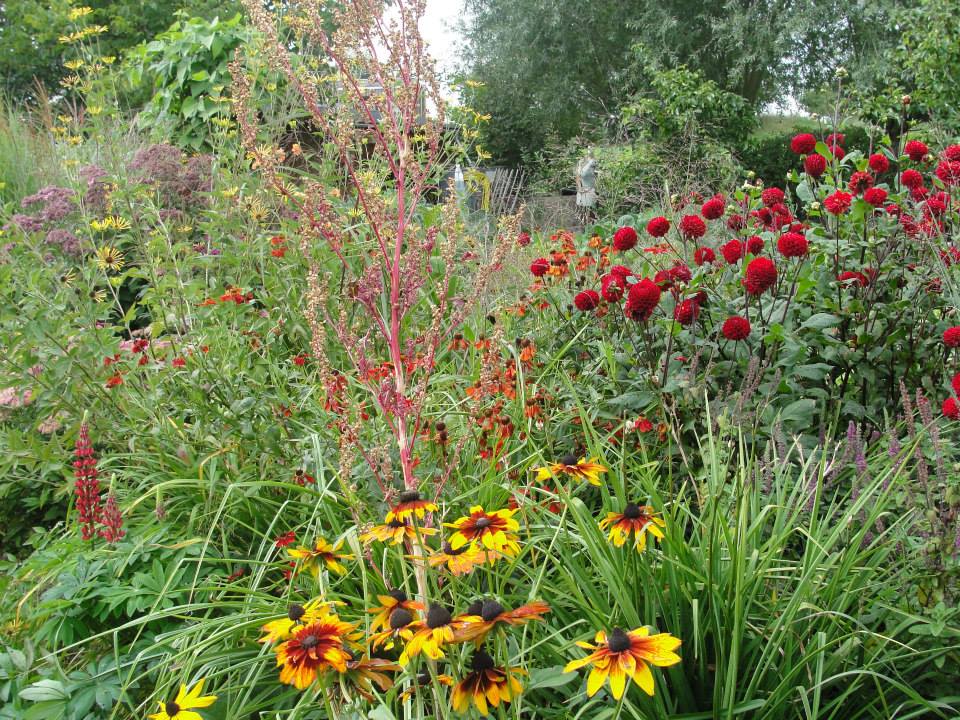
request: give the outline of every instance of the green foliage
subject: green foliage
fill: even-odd
[[[671,138],[695,131],[729,145],[742,140],[755,125],[754,110],[742,96],[724,90],[713,81],[705,79],[702,73],[683,66],[665,69],[657,66],[643,46],[634,46],[635,61],[624,75],[624,82],[637,90],[627,95],[619,111],[625,132],[662,139]]]
[[[232,1],[200,0],[188,3],[183,0],[164,0],[146,3],[135,0],[92,0],[87,3],[73,3],[66,0],[9,0],[0,9],[0,75],[5,90],[17,98],[34,96],[37,81],[51,93],[59,87],[59,82],[66,72],[62,63],[64,46],[59,39],[71,32],[70,8],[86,6],[93,10],[85,19],[91,24],[105,27],[106,31],[96,37],[97,50],[101,56],[121,56],[125,50],[153,36],[167,27],[176,11],[187,7],[193,16],[211,17],[213,13],[228,14],[238,6]]]
[[[180,12],[178,21],[154,39],[131,50],[128,77],[132,84],[152,83],[153,95],[138,117],[140,127],[149,128],[156,138],[171,137],[180,145],[195,149],[209,147],[218,124],[230,126],[229,88],[230,78],[228,67],[237,48],[251,40],[252,32],[243,22],[240,13],[225,21],[215,18],[209,21]]]

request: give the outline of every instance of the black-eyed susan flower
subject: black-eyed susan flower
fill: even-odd
[[[124,267],[125,261],[123,253],[119,250],[111,246],[103,246],[97,249],[96,258],[97,265],[102,271],[110,270],[118,272]]]
[[[438,510],[438,506],[433,502],[422,498],[417,490],[408,490],[400,494],[398,500],[397,504],[392,507],[386,516],[386,523],[396,520],[401,521],[405,521],[413,517],[420,519],[424,518],[426,512],[434,512]]]
[[[428,556],[428,562],[431,567],[437,567],[443,565],[455,576],[459,576],[467,574],[475,567],[488,561],[492,562],[501,555],[492,551],[484,550],[472,544],[463,546],[455,550],[448,541],[444,541],[440,550]]]
[[[463,624],[458,630],[457,635],[459,640],[473,640],[479,646],[487,636],[500,623],[513,626],[521,625],[531,621],[542,620],[544,615],[550,611],[549,605],[542,601],[535,601],[521,606],[513,610],[507,610],[500,603],[493,599],[476,600],[469,606],[463,615],[458,618]]]
[[[382,631],[371,635],[369,639],[371,648],[375,650],[381,648],[388,650],[394,647],[398,639],[406,642],[412,638],[416,616],[413,612],[404,608],[397,608],[391,612],[387,625]]]
[[[422,653],[432,660],[438,660],[444,658],[443,646],[457,643],[457,632],[466,625],[462,619],[455,619],[449,609],[441,605],[432,604],[428,609],[424,619],[411,624],[413,635],[407,642],[399,660],[400,666],[405,666],[410,659]]]
[[[200,708],[206,708],[213,704],[218,697],[214,695],[203,696],[202,692],[205,678],[201,678],[189,692],[184,684],[180,686],[179,691],[174,700],[160,703],[160,712],[149,715],[150,720],[202,720],[202,716],[193,710]]]
[[[599,527],[604,530],[609,529],[608,539],[615,547],[622,547],[630,536],[634,535],[634,546],[639,553],[645,549],[647,532],[656,539],[663,539],[664,535],[662,530],[666,525],[662,518],[657,517],[653,507],[628,503],[622,513],[608,513],[605,519],[599,522]]]
[[[567,664],[564,671],[571,672],[589,665],[593,665],[587,683],[587,694],[590,698],[599,691],[609,677],[611,694],[617,701],[623,697],[628,679],[632,679],[648,695],[654,695],[654,679],[649,666],[667,667],[680,662],[681,658],[674,652],[681,644],[680,640],[667,633],[650,635],[647,627],[628,631],[616,628],[608,634],[600,630],[595,637],[595,644],[576,642],[578,646],[593,651],[590,655]]]
[[[456,530],[450,538],[450,545],[453,550],[457,550],[471,543],[475,543],[485,548],[514,558],[519,552],[519,544],[515,533],[519,530],[519,525],[512,517],[516,510],[505,509],[486,512],[481,505],[470,507],[470,515],[460,518],[453,523],[445,523],[445,525]]]
[[[405,689],[398,696],[401,702],[405,702],[413,697],[418,688],[423,688],[431,686],[434,682],[449,687],[454,686],[454,679],[450,676],[442,673],[432,676],[429,671],[420,672],[416,677],[416,682]]]
[[[309,624],[294,630],[290,638],[276,647],[277,666],[281,668],[280,673],[280,682],[293,685],[300,690],[306,689],[319,675],[332,669],[342,673],[347,671],[347,663],[352,657],[347,647],[348,642],[355,640],[360,636],[354,632],[356,625],[341,621],[337,615],[328,612],[321,615]]]
[[[366,612],[374,614],[371,624],[371,631],[388,628],[391,613],[396,609],[401,608],[413,613],[424,610],[423,604],[409,599],[404,591],[396,589],[390,591],[385,595],[378,595],[379,606],[371,608]]]
[[[370,530],[360,535],[360,540],[365,543],[376,541],[384,542],[393,545],[398,545],[407,540],[413,540],[419,536],[423,537],[430,536],[436,533],[437,529],[418,527],[408,521],[395,518],[380,525],[373,526]]]
[[[394,683],[393,678],[387,673],[393,673],[401,671],[401,667],[395,662],[380,658],[372,658],[364,654],[358,654],[348,649],[352,659],[347,661],[345,674],[343,680],[351,682],[358,693],[368,701],[373,702],[372,684],[376,684],[384,692],[393,687]]]
[[[343,554],[339,552],[343,545],[342,539],[333,546],[321,537],[316,540],[313,550],[302,546],[288,550],[289,556],[293,559],[301,562],[300,571],[309,570],[314,577],[319,577],[322,563],[330,571],[342,575],[346,574],[346,569],[340,561],[353,558],[348,554]]]
[[[334,603],[318,599],[314,599],[304,605],[294,603],[290,605],[286,616],[269,622],[262,626],[261,630],[267,634],[258,640],[262,643],[272,643],[277,641],[288,640],[295,628],[311,624],[315,620],[330,612]]]
[[[471,661],[471,672],[462,679],[453,689],[451,700],[454,710],[459,713],[465,713],[472,703],[482,715],[487,715],[490,707],[498,707],[501,702],[509,703],[522,692],[523,686],[517,676],[524,674],[523,670],[497,667],[492,657],[485,650],[481,649],[476,651]]]
[[[537,468],[536,480],[543,480],[561,475],[565,475],[582,480],[586,480],[591,484],[597,486],[601,485],[600,476],[608,471],[606,467],[598,462],[597,458],[590,459],[582,458],[578,461],[575,455],[569,454],[558,462]]]

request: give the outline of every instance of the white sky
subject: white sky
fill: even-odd
[[[463,41],[455,26],[460,19],[463,11],[463,0],[427,0],[426,12],[421,22],[421,33],[428,44],[431,54],[437,61],[441,75],[445,75],[454,69],[461,53],[460,48]]]

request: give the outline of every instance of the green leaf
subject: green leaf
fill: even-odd
[[[69,699],[69,695],[60,681],[49,679],[45,679],[36,682],[20,691],[19,696],[21,699],[34,702],[55,701],[61,701]]]

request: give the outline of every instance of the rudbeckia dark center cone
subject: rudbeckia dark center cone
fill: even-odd
[[[448,625],[452,619],[452,615],[448,609],[440,605],[431,605],[428,611],[427,618],[427,625],[430,629],[434,629]]]
[[[403,521],[395,518],[388,523],[388,526],[392,528],[402,528],[407,524]]]
[[[623,514],[624,517],[632,520],[640,518],[642,514],[640,507],[634,503],[629,503],[625,508]]]
[[[414,502],[420,500],[420,493],[416,490],[409,490],[402,492],[399,496],[399,502],[404,503]]]
[[[314,635],[308,635],[299,640],[300,646],[305,649],[311,649],[315,647],[319,644],[319,639]]]
[[[480,615],[486,623],[495,619],[504,612],[503,606],[497,602],[492,600],[484,601],[481,607]]]
[[[169,702],[165,704],[164,710],[166,714],[172,718],[178,714],[180,710],[180,708],[178,704],[174,702]]]
[[[616,628],[608,635],[608,649],[612,652],[619,653],[628,650],[632,645],[630,638],[622,629]]]
[[[481,614],[482,610],[483,602],[482,600],[477,600],[466,607],[465,614],[472,616],[477,616]]]
[[[401,590],[398,589],[389,591],[388,595],[398,602],[403,602],[407,600],[407,596],[405,592]]]
[[[291,604],[288,610],[288,617],[292,622],[297,622],[305,615],[306,611],[302,605],[298,604]]]
[[[443,553],[448,555],[455,556],[459,555],[466,551],[468,547],[464,546],[458,549],[454,549],[450,543],[444,540],[443,547]]]
[[[577,464],[578,460],[577,456],[571,453],[564,456],[561,460],[561,464],[568,466],[572,466]]]
[[[494,659],[484,650],[478,650],[474,655],[471,662],[471,666],[474,671],[482,671],[489,670],[495,667]]]
[[[479,529],[485,529],[491,525],[491,520],[487,517],[482,517],[475,521],[475,527]]]
[[[391,629],[396,630],[405,627],[410,624],[413,618],[412,614],[407,610],[403,608],[399,608],[390,613],[389,622]]]

